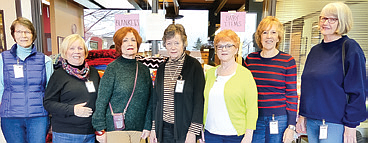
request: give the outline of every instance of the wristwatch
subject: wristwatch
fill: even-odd
[[[296,130],[296,127],[293,125],[289,125],[288,128],[294,131]]]
[[[102,136],[105,132],[105,130],[101,130],[103,131],[95,131],[95,134],[98,136]]]

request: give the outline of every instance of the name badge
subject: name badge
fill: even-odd
[[[178,93],[183,93],[183,91],[185,80],[177,80],[176,85],[175,92]]]
[[[15,78],[23,78],[24,77],[23,72],[23,65],[13,65],[14,70]]]
[[[91,93],[96,92],[94,85],[92,81],[87,81],[85,82],[88,92]]]
[[[320,128],[319,139],[327,139],[328,127],[328,125],[321,125]]]
[[[271,121],[269,122],[270,130],[270,134],[279,134],[278,125],[278,121],[277,120],[275,121]]]

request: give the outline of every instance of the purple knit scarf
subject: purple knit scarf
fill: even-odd
[[[70,75],[77,77],[79,79],[86,81],[88,79],[89,75],[89,70],[90,70],[88,65],[86,62],[84,68],[80,70],[77,68],[75,68],[68,64],[65,59],[62,62],[62,66],[65,71]]]

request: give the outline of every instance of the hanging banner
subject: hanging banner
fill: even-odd
[[[234,31],[235,32],[245,32],[245,24],[246,12],[221,12],[220,25],[220,26],[222,30],[229,29]]]
[[[140,29],[139,18],[139,14],[116,14],[115,17],[115,31],[116,31],[122,27],[132,27],[138,31],[139,33]]]

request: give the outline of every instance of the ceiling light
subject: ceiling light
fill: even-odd
[[[46,0],[42,0],[42,3],[48,5],[50,5],[50,2]]]
[[[135,8],[132,4],[127,1],[129,0],[93,0],[97,3],[106,8],[111,9],[135,9]]]

